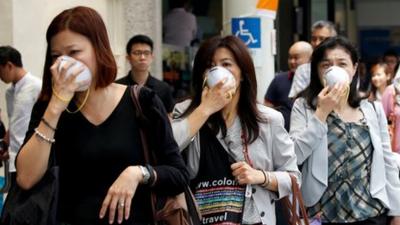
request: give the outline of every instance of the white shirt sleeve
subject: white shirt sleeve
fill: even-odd
[[[305,89],[306,89],[310,82],[310,74],[311,66],[308,62],[307,64],[303,64],[301,65],[296,69],[292,84],[291,89],[289,93],[289,98],[293,98],[297,97],[298,94]]]

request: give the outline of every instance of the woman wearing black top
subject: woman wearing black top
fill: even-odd
[[[116,222],[126,224],[152,224],[152,216],[150,202],[150,190],[169,195],[175,195],[183,191],[188,175],[174,139],[166,112],[158,98],[149,90],[142,90],[140,97],[144,112],[151,119],[153,135],[149,141],[151,149],[155,150],[158,166],[145,167],[142,146],[139,133],[139,124],[135,116],[133,103],[126,86],[113,83],[117,68],[110,47],[105,26],[99,14],[92,9],[85,7],[76,7],[64,11],[55,17],[48,28],[46,36],[48,44],[43,79],[43,86],[39,100],[34,107],[25,142],[16,161],[17,171],[17,183],[24,189],[30,189],[41,179],[48,165],[50,155],[54,153],[60,168],[60,185],[58,218],[62,224],[112,224]],[[85,70],[85,64],[89,70],[92,78],[79,81],[80,72]],[[68,69],[80,63],[84,64],[79,69],[74,69],[72,75],[68,77]],[[65,55],[73,58],[66,63],[60,64]]]

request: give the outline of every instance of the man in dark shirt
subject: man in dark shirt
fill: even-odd
[[[308,42],[300,41],[295,43],[290,47],[289,52],[289,60],[288,58],[289,71],[278,73],[272,81],[270,85],[267,90],[265,97],[265,105],[269,106],[274,108],[282,113],[285,121],[285,127],[287,131],[289,131],[290,125],[290,115],[293,103],[293,102],[288,96],[291,88],[293,76],[296,69],[300,64],[308,63],[313,50],[311,45]]]
[[[174,100],[172,96],[172,91],[170,86],[166,83],[155,78],[150,74],[149,69],[154,57],[153,54],[153,42],[148,36],[142,35],[134,35],[128,42],[126,48],[127,55],[126,57],[131,65],[131,69],[128,74],[124,77],[115,82],[118,83],[127,85],[131,85],[138,84],[143,85],[153,90],[158,96],[162,101],[167,112],[170,113],[172,112],[174,105]]]

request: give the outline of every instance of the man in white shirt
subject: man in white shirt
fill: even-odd
[[[190,46],[191,42],[196,38],[197,30],[197,24],[195,15],[187,11],[185,7],[187,3],[187,0],[175,0],[170,2],[171,10],[166,16],[163,21],[163,42],[169,44],[177,46],[185,47]]]
[[[24,140],[26,131],[27,131],[33,106],[38,98],[41,88],[41,80],[25,70],[22,64],[21,54],[15,48],[8,46],[0,46],[0,79],[7,84],[11,83],[11,86],[6,91],[7,115],[9,120],[8,129],[6,137],[9,147],[8,149],[10,157],[10,166],[9,171],[11,175],[12,182],[14,182],[16,170],[14,162],[17,154]]]
[[[337,36],[337,32],[333,23],[329,21],[320,20],[316,22],[312,25],[311,32],[312,32],[311,37],[311,44],[314,49],[323,41],[328,38]],[[309,85],[310,81],[310,72],[311,74],[310,62],[305,64],[301,65],[296,69],[291,89],[289,93],[289,98],[295,98]]]

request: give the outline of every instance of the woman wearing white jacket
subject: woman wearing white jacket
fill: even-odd
[[[391,151],[386,119],[381,103],[373,103],[359,99],[357,87],[358,77],[357,71],[358,55],[356,50],[347,39],[340,37],[328,38],[314,50],[311,61],[311,82],[308,88],[302,93],[302,97],[295,101],[291,116],[291,127],[290,134],[295,143],[295,150],[298,160],[298,164],[302,166],[302,194],[310,217],[320,217],[323,224],[385,224],[390,221],[391,225],[400,224],[400,182],[394,158]],[[333,85],[329,77],[329,70],[335,71],[333,79],[340,80],[340,71],[345,74],[342,80]]]

